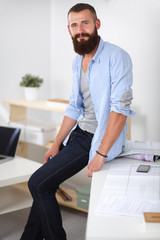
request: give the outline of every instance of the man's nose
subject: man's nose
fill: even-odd
[[[84,30],[82,26],[83,25],[79,25],[77,29],[77,31],[80,35],[83,31],[84,33]]]

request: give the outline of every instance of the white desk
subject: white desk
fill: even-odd
[[[149,163],[135,160],[127,159],[116,159],[104,165],[101,171],[94,173],[92,178],[91,191],[89,209],[87,224],[86,236],[86,240],[116,240],[120,239],[127,240],[140,240],[145,239],[149,240],[160,239],[160,223],[148,223],[145,226],[142,219],[128,217],[118,216],[99,216],[95,215],[95,210],[103,188],[106,177],[108,171],[109,165],[114,164],[132,164],[130,165],[137,164],[153,164],[160,165],[160,161],[155,163]]]
[[[13,211],[25,208],[31,206],[32,200],[32,199],[27,189],[27,186],[23,183],[27,181],[28,181],[29,177],[31,176],[33,172],[37,170],[42,164],[20,157],[15,157],[14,159],[6,162],[0,163],[0,214],[2,214]]]

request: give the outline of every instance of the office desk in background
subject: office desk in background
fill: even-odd
[[[123,158],[119,158],[105,164],[101,170],[101,171],[94,173],[92,179],[90,199],[89,210],[87,224],[86,236],[86,240],[116,240],[120,239],[127,240],[142,240],[146,239],[149,240],[160,239],[160,223],[144,223],[143,220],[144,219],[125,216],[111,216],[107,215],[101,216],[96,214],[96,211],[106,179],[107,174],[109,171],[109,167],[119,165],[117,164],[122,164],[124,167],[129,164],[130,166],[143,164],[158,165],[160,166],[160,161],[155,163],[156,162],[146,162],[135,160]]]
[[[33,173],[35,171],[40,167],[42,166],[42,164],[31,160],[16,156],[13,160],[8,161],[1,163],[0,164],[0,214],[2,214],[14,211],[25,208],[30,207],[32,203],[32,199],[28,190],[27,183],[27,182],[29,178]]]

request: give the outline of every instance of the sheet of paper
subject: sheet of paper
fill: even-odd
[[[153,211],[160,212],[160,166],[151,166],[149,173],[140,173],[136,172],[138,165],[133,165],[127,168],[123,168],[119,165],[110,168],[109,173],[106,178],[106,180],[100,198],[98,205],[96,209],[95,213],[99,215],[122,215],[134,217],[142,217],[143,212],[147,211],[148,212]]]
[[[96,210],[96,214],[105,216],[106,215],[116,215],[134,217],[142,217],[143,212],[148,212],[152,211],[155,212],[160,212],[160,201],[155,201],[157,202],[152,201],[142,200],[137,198],[127,197],[109,194],[107,194],[101,204]]]

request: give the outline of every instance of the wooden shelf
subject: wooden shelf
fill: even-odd
[[[44,144],[44,147],[49,149],[52,145],[53,143],[53,141],[48,142],[45,146]]]
[[[31,108],[43,110],[49,111],[60,112],[64,112],[64,109],[59,108],[55,108],[47,105],[47,101],[45,100],[28,101],[24,99],[7,99],[9,100],[4,100],[3,102],[8,104],[11,105],[21,107],[27,108]]]
[[[76,191],[71,189],[65,188],[61,186],[61,189],[68,193],[69,195],[72,199],[71,201],[64,201],[57,193],[56,196],[57,200],[59,204],[64,206],[72,208],[78,210],[86,212],[88,212],[88,210],[81,208],[80,209],[77,205],[77,193]],[[29,192],[28,188],[27,183],[23,183],[15,185],[15,188],[20,189],[18,190],[24,191],[29,194]]]
[[[32,203],[32,198],[29,192],[28,187],[26,182],[22,183],[0,188],[1,203],[0,206],[0,215],[3,214],[10,212],[15,211],[29,207],[31,207]],[[85,209],[79,208],[77,205],[77,195],[76,191],[69,189],[64,188],[60,187],[72,197],[72,201],[64,201],[57,193],[56,195],[58,202],[61,205],[68,207],[85,212],[89,212]]]
[[[72,201],[64,201],[57,193],[56,196],[59,204],[64,206],[72,208],[78,210],[85,212],[88,212],[88,210],[81,208],[77,206],[77,192],[73,190],[65,188],[60,187],[62,188],[60,189],[63,189],[65,191],[72,197]]]
[[[40,100],[32,101],[28,101],[24,99],[6,99],[8,100],[3,100],[3,103],[9,104],[9,117],[10,121],[14,121],[25,120],[27,119],[27,108],[37,109],[42,110],[55,112],[59,112],[64,113],[65,110],[61,108],[57,108],[53,107],[47,105],[47,100]],[[28,157],[28,143],[24,142],[20,142],[17,153],[20,156],[22,156],[26,158]],[[53,142],[54,141],[52,141],[41,147],[44,147],[48,149],[50,148]],[[42,145],[37,145],[40,146]]]

